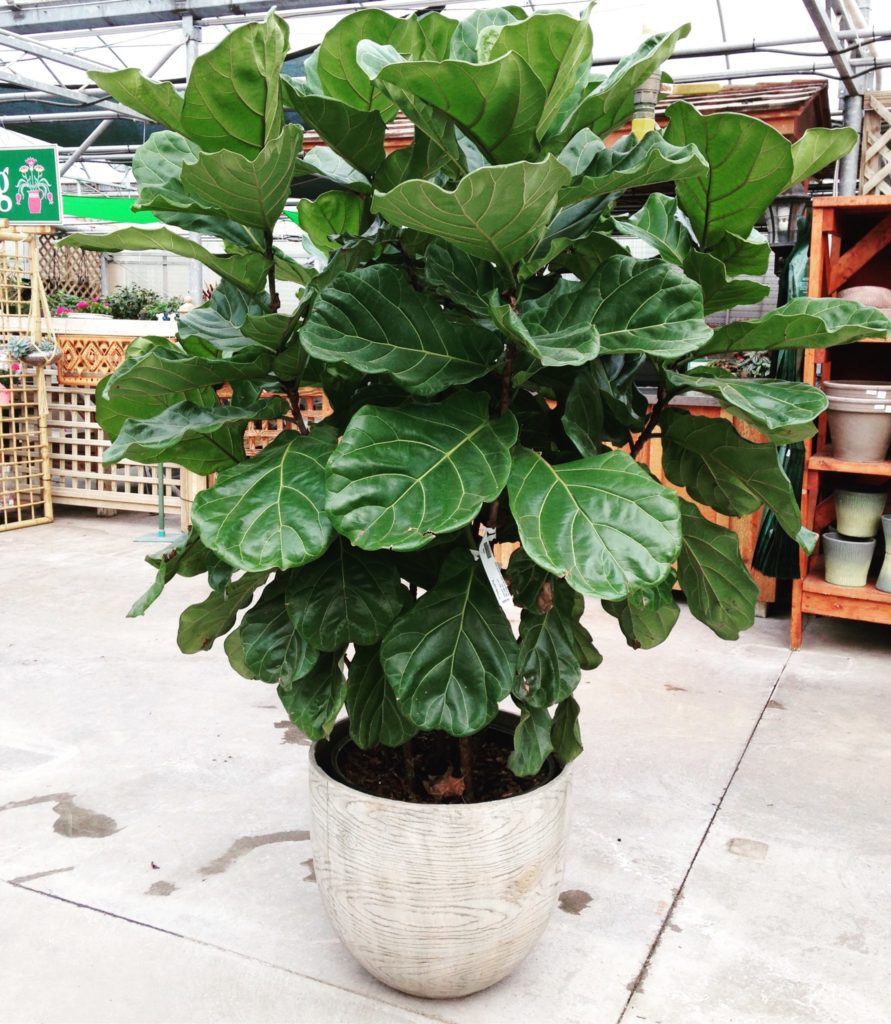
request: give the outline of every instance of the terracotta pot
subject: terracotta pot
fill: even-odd
[[[881,524],[883,529],[885,550],[883,563],[880,570],[876,583],[877,589],[887,592],[891,592],[891,514],[886,514],[881,517]]]
[[[825,569],[824,574],[826,582],[843,587],[862,587],[866,584],[870,565],[876,546],[876,538],[866,539],[842,538],[834,531],[826,531],[822,536],[823,549],[825,558]]]
[[[863,462],[884,460],[891,439],[891,401],[885,402],[874,399],[859,399],[839,397],[829,394],[829,423],[834,457],[850,461]]]
[[[568,822],[570,771],[564,767],[549,783],[520,796],[484,803],[439,805],[402,802],[365,794],[335,780],[324,766],[348,732],[345,720],[337,724],[330,739],[314,744],[310,752],[310,785],[314,868],[324,906],[339,937],[364,968],[387,985],[413,995],[431,998],[453,998],[485,989],[508,975],[528,954],[546,926],[555,905],[562,879]],[[501,714],[498,719],[516,721],[516,716]]]
[[[887,491],[858,491],[838,489],[834,493],[837,532],[845,536],[853,538],[871,538],[875,536],[887,501]]]

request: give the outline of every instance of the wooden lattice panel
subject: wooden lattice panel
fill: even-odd
[[[244,433],[244,444],[245,452],[248,457],[253,457],[275,439],[283,430],[295,429],[294,423],[284,419],[250,421]],[[299,392],[300,406],[304,420],[308,423],[316,422],[325,418],[332,413],[332,409],[322,389],[318,388],[302,388]],[[232,395],[231,387],[227,385],[217,391],[222,402],[230,402]]]
[[[53,499],[56,503],[110,509],[140,511],[157,508],[158,467],[125,461],[113,466],[105,466],[102,461],[103,452],[111,445],[96,421],[93,389],[61,386],[51,379],[49,386],[49,426]],[[172,512],[180,509],[180,469],[167,465],[164,477],[165,507]]]
[[[861,152],[860,191],[862,195],[891,195],[891,92],[870,92],[865,95]]]
[[[62,291],[71,294],[86,297],[98,295],[102,292],[102,253],[91,252],[78,248],[56,248],[50,236],[42,236],[39,240],[39,262],[44,286],[47,292]]]
[[[95,387],[101,379],[114,371],[122,363],[128,346],[134,337],[114,337],[103,335],[80,335],[58,334],[57,341],[62,354],[58,367],[58,378],[60,384],[77,387]]]
[[[45,383],[41,379],[44,371],[38,368],[22,366],[10,372],[0,372],[0,531],[52,521],[52,508],[46,494],[45,452],[41,442],[41,406],[45,406]],[[47,410],[43,407],[44,424]]]

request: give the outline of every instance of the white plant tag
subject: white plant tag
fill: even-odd
[[[504,579],[501,568],[495,558],[492,548],[492,544],[496,535],[496,529],[487,527],[483,538],[480,543],[478,552],[472,552],[481,562],[495,596],[500,606],[504,609],[511,608],[513,604],[513,599],[510,591]]]

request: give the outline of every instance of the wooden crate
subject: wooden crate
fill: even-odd
[[[860,194],[865,195],[891,195],[891,92],[868,92],[864,98],[864,107],[861,149]]]
[[[102,461],[103,454],[110,444],[96,420],[93,388],[74,388],[61,385],[52,374],[48,384],[50,450],[53,500],[57,503],[116,510],[143,511],[157,509],[158,495],[158,470],[156,466],[124,461],[114,466],[105,466]],[[180,469],[167,464],[164,475],[165,508],[169,511],[180,512]]]

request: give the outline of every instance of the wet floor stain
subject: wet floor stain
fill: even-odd
[[[61,873],[65,873],[74,870],[74,866],[54,869],[24,875],[8,880],[12,885],[20,885],[46,877]]]
[[[161,880],[154,882],[146,891],[147,895],[168,896],[178,889],[176,885],[170,882]]]
[[[303,746],[310,746],[310,741],[302,731],[289,720],[283,720],[273,724],[276,729],[283,730],[282,744],[295,744]]]
[[[310,858],[300,863],[307,868],[308,874],[303,879],[304,882],[311,882],[313,883],[317,881],[314,866],[314,862],[313,858]]]
[[[673,932],[680,933],[683,929],[679,926],[669,921],[668,925],[668,929]]]
[[[729,840],[727,844],[727,850],[731,853],[743,857],[756,860],[764,860],[768,854],[769,845],[762,842],[740,837],[736,837]]]
[[[77,805],[74,801],[74,793],[52,793],[23,800],[10,802],[0,807],[0,812],[17,808],[51,802],[58,819],[52,824],[55,832],[68,838],[105,838],[119,831],[116,821],[107,815]]]
[[[669,692],[687,692],[687,688],[670,684],[664,684],[664,689]]]
[[[588,907],[592,900],[590,894],[585,891],[573,889],[564,891],[560,893],[558,903],[559,909],[569,914],[577,916]]]
[[[243,836],[234,841],[225,853],[200,869],[199,873],[206,876],[225,872],[233,863],[253,850],[263,846],[287,842],[300,842],[307,841],[310,837],[310,833],[305,830],[291,830],[255,836]]]
[[[784,710],[786,709],[785,705],[781,702],[774,699],[768,701],[766,707],[779,710]]]

